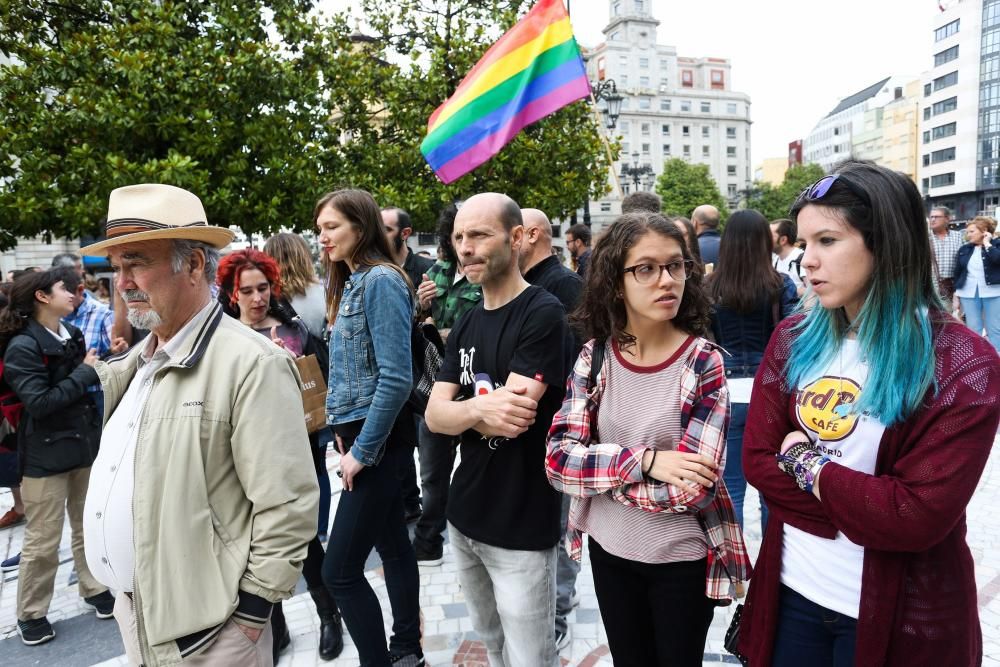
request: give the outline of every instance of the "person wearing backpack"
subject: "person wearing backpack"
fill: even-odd
[[[26,645],[41,644],[55,638],[55,633],[46,617],[54,588],[64,516],[68,511],[72,530],[72,550],[79,583],[79,591],[85,602],[96,608],[98,618],[111,619],[115,597],[92,576],[85,557],[82,520],[91,467],[100,442],[101,420],[87,387],[99,382],[95,369],[97,352],[87,349],[81,330],[59,321],[73,311],[73,294],[66,289],[57,269],[21,275],[12,287],[8,304],[0,312],[0,351],[3,355],[2,381],[14,392],[24,408],[17,429],[17,442],[23,479],[21,489],[27,519],[22,550],[17,597],[17,631]]]

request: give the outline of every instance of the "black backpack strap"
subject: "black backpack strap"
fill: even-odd
[[[591,389],[597,385],[597,378],[604,363],[606,343],[602,341],[596,341],[592,351],[591,366],[589,375],[588,388]]]

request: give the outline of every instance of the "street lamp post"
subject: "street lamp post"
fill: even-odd
[[[616,84],[613,79],[606,79],[591,85],[595,103],[603,100],[605,105],[601,112],[605,126],[609,133],[615,129],[620,113],[623,96],[618,93]],[[583,212],[583,221],[586,226],[591,226],[591,218],[589,204],[589,191],[585,197]]]
[[[632,154],[633,162],[632,167],[623,162],[621,174],[621,177],[625,185],[626,193],[628,188],[628,180],[632,180],[635,192],[639,192],[640,184],[644,185],[643,189],[647,190],[651,189],[654,175],[653,169],[648,165],[639,165],[639,159],[640,155],[637,151]]]

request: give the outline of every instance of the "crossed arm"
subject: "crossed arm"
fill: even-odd
[[[472,428],[483,435],[513,438],[525,432],[535,421],[538,404],[548,384],[511,372],[504,386],[489,393],[463,401],[454,400],[460,388],[458,384],[438,381],[434,385],[425,414],[427,424],[431,431],[449,435],[458,435]]]

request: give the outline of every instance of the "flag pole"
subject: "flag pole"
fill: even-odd
[[[609,168],[613,177],[616,192],[619,199],[623,199],[623,193],[618,173],[614,170],[614,160],[611,151],[609,142],[602,128],[603,124],[593,91],[591,91],[590,98],[591,106],[597,125],[599,135],[605,148],[609,163]]]

